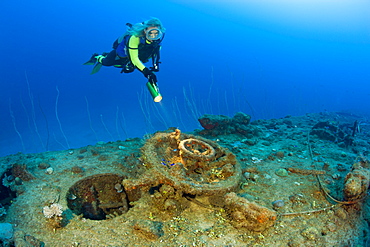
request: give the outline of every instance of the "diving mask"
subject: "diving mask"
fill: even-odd
[[[158,40],[162,38],[163,34],[161,30],[157,28],[151,28],[153,29],[149,29],[145,31],[146,37],[149,40],[153,41]]]

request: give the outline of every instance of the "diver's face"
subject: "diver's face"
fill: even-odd
[[[161,38],[162,36],[162,32],[157,28],[159,27],[149,27],[145,29],[146,38],[151,41],[157,40]]]

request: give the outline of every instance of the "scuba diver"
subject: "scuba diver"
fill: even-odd
[[[139,24],[138,23],[133,25],[129,23],[125,24],[129,27],[127,31],[113,43],[113,48],[112,52],[100,54],[94,53],[88,62],[84,63],[84,65],[95,65],[91,73],[92,74],[97,73],[102,66],[113,66],[121,69],[121,73],[130,73],[137,69],[143,73],[143,74],[148,80],[147,86],[155,102],[159,102],[162,98],[159,93],[157,85],[157,78],[154,72],[158,72],[159,71],[161,43],[164,37],[165,29],[158,18],[152,18]],[[148,68],[143,64],[152,59],[152,67]],[[155,99],[156,93],[159,94],[160,98]]]

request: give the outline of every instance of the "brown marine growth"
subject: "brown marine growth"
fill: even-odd
[[[12,165],[12,170],[11,168],[12,174],[13,176],[22,179],[22,181],[29,181],[35,179],[35,178],[28,170],[26,165],[24,164],[20,164],[16,163]]]
[[[292,167],[290,167],[286,169],[290,172],[299,174],[304,175],[321,175],[326,174],[326,172],[322,170],[308,169],[304,169]]]
[[[71,187],[67,193],[67,202],[68,206],[74,213],[78,215],[82,214],[86,218],[96,220],[101,220],[106,219],[107,216],[112,215],[120,215],[128,211],[128,202],[127,197],[121,182],[124,178],[123,176],[112,174],[99,174],[90,176],[78,181]]]
[[[351,171],[347,174],[345,178],[344,193],[345,200],[349,201],[353,201],[357,200],[362,199],[366,196],[367,192],[370,182],[370,170],[368,169],[369,165],[368,162],[362,161],[361,162],[355,163],[352,167]]]
[[[269,227],[273,225],[277,217],[276,212],[272,210],[249,201],[245,198],[237,196],[234,192],[232,192],[225,195],[225,202],[228,214],[232,220],[231,223],[235,228],[245,228],[249,230],[258,232],[263,231]]]

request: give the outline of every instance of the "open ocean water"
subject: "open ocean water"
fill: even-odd
[[[250,114],[253,119],[279,118],[288,115],[303,115],[311,112],[338,111],[370,117],[368,102],[370,91],[370,3],[366,1],[252,1],[142,1],[138,4],[130,1],[69,1],[6,1],[0,1],[0,156],[21,152],[28,153],[75,148],[99,142],[138,137],[171,127],[179,127],[183,132],[201,128],[197,120],[202,114],[220,114],[231,116],[240,111]],[[163,99],[162,103],[154,103],[145,86],[146,80],[138,70],[131,74],[120,74],[120,70],[112,67],[103,67],[99,73],[90,76],[92,66],[83,66],[93,53],[109,52],[114,41],[126,31],[126,22],[135,23],[144,21],[151,17],[159,17],[167,30],[161,53],[161,70],[157,74]]]

